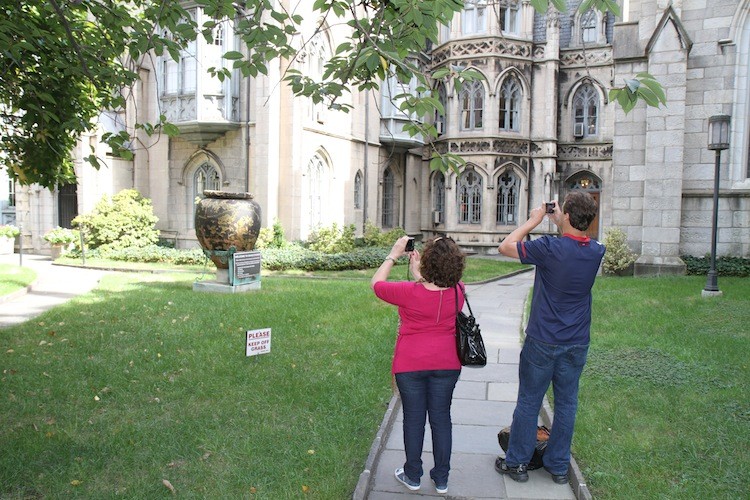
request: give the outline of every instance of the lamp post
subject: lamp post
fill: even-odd
[[[715,166],[713,200],[713,210],[710,269],[707,275],[707,281],[702,294],[704,296],[713,296],[722,295],[717,283],[716,260],[717,232],[718,216],[718,202],[720,170],[721,151],[728,149],[729,145],[729,130],[730,116],[723,114],[709,117],[709,137],[708,150],[715,150]]]

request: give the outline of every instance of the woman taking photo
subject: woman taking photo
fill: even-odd
[[[421,256],[418,251],[405,252],[408,237],[404,236],[395,243],[388,256],[370,280],[376,296],[386,302],[397,306],[400,320],[392,365],[392,369],[401,398],[403,413],[403,432],[406,460],[403,467],[395,471],[396,479],[413,492],[420,488],[423,473],[422,456],[426,419],[429,415],[433,446],[434,467],[429,473],[438,493],[447,493],[452,443],[452,426],[450,410],[453,393],[461,368],[456,349],[456,313],[463,308],[463,293],[454,291],[464,271],[465,257],[458,245],[451,238],[439,237],[426,241]],[[410,252],[410,269],[416,281],[386,281],[397,258]]]

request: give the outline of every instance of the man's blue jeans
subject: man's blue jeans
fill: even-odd
[[[428,370],[422,371],[398,373],[394,376],[401,396],[403,415],[403,434],[406,458],[404,469],[406,476],[415,481],[420,481],[423,471],[421,455],[422,455],[426,420],[427,415],[429,415],[433,446],[434,467],[429,474],[438,486],[447,484],[450,467],[450,459],[452,447],[452,424],[450,412],[453,392],[461,370]]]
[[[587,358],[588,344],[580,345],[556,345],[548,344],[526,337],[520,357],[519,372],[519,388],[517,404],[514,412],[506,458],[507,465],[511,467],[529,463],[535,448],[538,418],[544,396],[551,382],[553,387],[554,403],[554,420],[546,449],[543,456],[544,467],[552,474],[563,475],[567,473],[570,459],[570,451],[577,409],[579,380]]]

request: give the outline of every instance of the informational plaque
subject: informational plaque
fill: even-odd
[[[253,356],[261,354],[270,353],[271,349],[271,328],[266,328],[264,329],[248,330],[246,333],[246,356]]]
[[[250,283],[260,279],[261,267],[261,252],[257,251],[249,251],[247,252],[235,252],[232,256],[232,271],[230,284],[237,285]]]

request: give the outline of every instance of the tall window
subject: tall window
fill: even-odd
[[[392,171],[390,167],[385,169],[383,174],[382,195],[382,218],[381,223],[384,228],[391,228],[395,227],[396,200],[395,185],[395,179]]]
[[[354,181],[354,209],[362,209],[362,175],[361,171],[357,171]]]
[[[224,47],[225,37],[225,22],[219,22],[214,28],[212,32],[212,42],[206,45],[206,49],[205,64],[207,68],[214,67],[220,70],[223,66],[223,60],[222,56],[225,51]],[[223,84],[218,77],[210,77],[210,75],[206,75],[209,79],[205,87],[205,94],[224,95]]]
[[[461,92],[461,104],[462,108],[461,125],[462,130],[482,129],[483,112],[484,90],[481,81],[474,81],[464,86]]]
[[[592,8],[581,16],[580,21],[581,39],[583,43],[596,43],[598,38],[597,29],[597,21],[598,21],[596,13]]]
[[[573,99],[574,119],[574,135],[577,137],[585,137],[596,136],[598,133],[598,112],[599,96],[592,84],[583,84],[576,92]]]
[[[497,213],[496,220],[497,224],[515,225],[518,218],[518,200],[520,184],[519,178],[511,171],[507,171],[498,178],[497,187]]]
[[[220,186],[220,178],[216,169],[210,163],[202,163],[196,170],[193,176],[193,199],[200,198],[204,198],[203,194],[204,190],[219,190]]]
[[[481,222],[482,196],[482,178],[475,172],[470,170],[463,173],[459,179],[457,192],[458,198],[458,205],[459,223],[477,224]]]
[[[519,2],[516,0],[508,0],[508,1],[500,3],[499,12],[499,20],[501,29],[503,33],[514,34],[518,34],[520,31],[520,17]]]
[[[305,200],[307,212],[309,215],[308,231],[312,231],[322,225],[322,197],[325,192],[324,187],[324,183],[326,171],[324,162],[320,156],[315,155],[308,163],[305,181],[307,195]]]
[[[466,0],[464,4],[464,9],[462,13],[462,31],[463,35],[482,33],[486,32],[486,0]]]
[[[505,80],[500,91],[499,114],[499,129],[509,131],[520,131],[520,125],[521,89],[516,78],[511,76]]]
[[[306,56],[306,75],[316,81],[322,80],[328,55],[328,48],[325,37],[319,30],[307,43]],[[311,114],[310,116],[313,121],[317,121],[323,124],[325,108],[322,102],[316,103],[311,99],[309,99]]]
[[[440,43],[444,43],[450,39],[450,24],[441,24],[440,27]]]
[[[436,214],[436,219],[433,220],[434,223],[443,223],[445,220],[445,178],[443,173],[437,171],[433,181],[433,209]]]
[[[447,113],[446,109],[447,105],[447,99],[445,87],[443,84],[439,84],[437,88],[437,94],[438,100],[443,107],[444,112],[440,114],[440,111],[436,110],[435,115],[435,126],[437,130],[438,137],[442,135],[447,132],[447,121],[446,119]]]
[[[184,49],[180,51],[178,61],[175,61],[167,51],[164,52],[162,63],[162,94],[170,95],[179,94],[194,94],[196,90],[197,78],[197,44],[196,40],[191,40]],[[192,18],[195,18],[195,10],[190,10],[189,13]],[[162,34],[165,38],[170,36],[169,32],[165,30]]]

